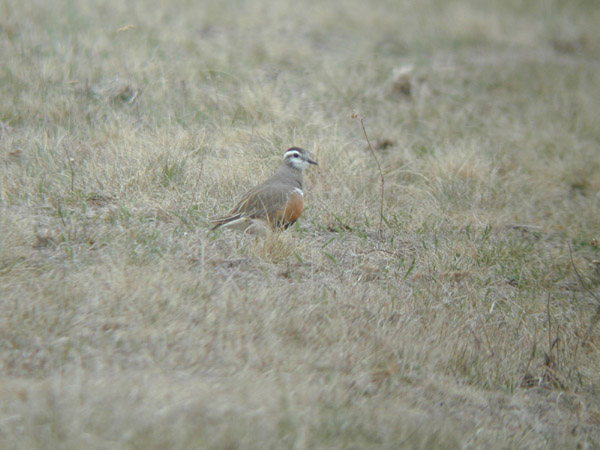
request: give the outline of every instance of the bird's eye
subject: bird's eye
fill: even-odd
[[[293,155],[292,155],[294,158],[298,158],[299,156],[299,154],[297,153],[293,153]]]

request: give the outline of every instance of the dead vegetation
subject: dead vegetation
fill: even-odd
[[[0,351],[0,448],[594,448],[600,445],[600,353],[599,300],[600,170],[598,12],[589,2],[529,2],[525,5],[465,0],[460,2],[350,3],[249,2],[237,5],[235,15],[228,4],[159,3],[153,8],[119,3],[9,2],[0,8]],[[320,164],[306,176],[306,209],[300,221],[287,232],[259,238],[228,231],[208,232],[208,218],[226,210],[233,200],[276,168],[285,147],[303,145]],[[364,133],[352,114],[365,119]]]

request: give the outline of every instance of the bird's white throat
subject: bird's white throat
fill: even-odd
[[[291,166],[301,171],[303,171],[308,167],[309,163],[306,161],[301,159],[295,158],[290,160],[290,162]]]

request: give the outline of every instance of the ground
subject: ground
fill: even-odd
[[[0,448],[82,448],[596,448],[600,446],[600,101],[600,10],[593,1],[366,1],[296,2],[290,1],[156,2],[3,0],[0,6]],[[285,149],[303,146],[320,165],[306,170],[305,210],[298,223],[286,231],[258,237],[227,230],[210,231],[209,218],[225,214],[246,191],[276,170]]]

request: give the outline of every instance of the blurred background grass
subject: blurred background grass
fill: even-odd
[[[0,2],[0,363],[0,440],[2,448],[263,448],[268,447],[581,448],[599,446],[598,355],[599,210],[600,9],[594,1],[323,2],[171,2],[5,1]],[[307,171],[306,211],[296,229],[259,240],[233,233],[206,233],[208,217],[226,212],[240,194],[272,173],[287,146],[301,145],[320,161],[319,169]],[[385,176],[384,234],[379,236],[379,176],[355,115],[363,119]]]

